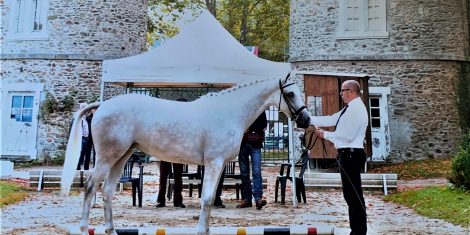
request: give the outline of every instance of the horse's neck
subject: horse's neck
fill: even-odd
[[[278,97],[280,92],[277,84],[279,80],[264,80],[266,81],[254,82],[251,84],[241,85],[237,88],[230,90],[230,92],[226,91],[218,97],[214,97],[217,103],[228,111],[227,112],[231,114],[231,118],[238,119],[238,122],[242,124],[246,128],[253,123],[260,114],[266,110],[268,106],[274,104],[275,96]]]

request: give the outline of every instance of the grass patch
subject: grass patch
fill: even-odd
[[[437,178],[449,178],[451,170],[451,159],[434,159],[432,160],[410,161],[398,164],[371,164],[367,172],[374,173],[394,173],[398,174],[399,179],[406,180],[420,179]]]
[[[16,184],[12,182],[2,180],[1,182],[0,180],[0,207],[6,206],[7,205],[14,204],[23,200],[27,197],[29,189],[23,187]]]
[[[419,214],[427,217],[445,220],[451,223],[460,225],[466,227],[470,225],[470,192],[455,188],[443,186],[438,187],[434,186],[432,187],[428,187],[417,190],[409,190],[385,196],[384,200],[394,202],[406,206],[415,210]]]

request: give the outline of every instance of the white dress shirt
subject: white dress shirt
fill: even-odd
[[[340,119],[336,127],[336,130],[332,132],[328,131],[324,131],[324,138],[332,142],[336,149],[343,148],[364,148],[364,140],[369,118],[366,107],[359,96],[348,103],[348,107]],[[342,111],[342,110],[330,116],[311,116],[311,124],[315,125],[318,127],[327,127],[334,126],[338,120]]]
[[[84,115],[81,119],[82,135],[82,137],[87,137],[89,136],[89,132],[88,123],[86,120],[86,118]]]

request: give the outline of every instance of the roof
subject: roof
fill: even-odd
[[[186,87],[215,86],[230,86],[245,80],[252,80],[270,77],[285,77],[290,70],[290,63],[275,62],[263,59],[256,56],[242,45],[207,11],[203,11],[193,22],[184,26],[178,34],[160,46],[147,52],[134,56],[118,59],[103,61],[103,81],[125,85],[130,82],[135,86],[169,87],[173,86]]]

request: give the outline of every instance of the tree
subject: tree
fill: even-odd
[[[209,11],[213,15],[216,17],[217,16],[216,11],[216,0],[205,0],[206,6]]]
[[[260,50],[260,57],[276,61],[287,61],[287,54],[289,30],[289,1],[281,0],[221,0],[218,10],[218,19],[226,29],[244,45],[248,45],[259,46]]]
[[[155,41],[161,41],[171,37],[175,35],[179,32],[179,28],[176,23],[186,11],[195,12],[203,6],[202,0],[148,0],[148,13],[147,36],[147,42],[151,45],[153,45]]]
[[[149,0],[149,15],[151,15],[149,22],[149,34],[154,36],[157,40],[175,35],[179,30],[175,23],[185,11],[197,12],[201,8],[207,8],[221,23],[228,31],[244,45],[248,45],[259,46],[260,50],[259,56],[266,59],[277,61],[286,61],[288,53],[289,19],[289,1],[282,0],[206,0]]]

